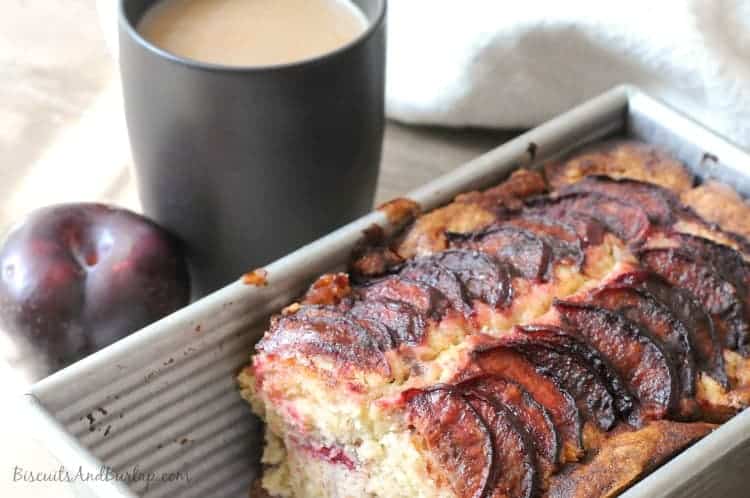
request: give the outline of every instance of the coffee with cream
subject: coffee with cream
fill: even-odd
[[[366,30],[367,22],[361,11],[348,0],[161,0],[144,15],[137,28],[141,35],[155,45],[178,56],[209,63],[234,66],[263,66],[289,63],[304,60],[330,52],[349,43]]]

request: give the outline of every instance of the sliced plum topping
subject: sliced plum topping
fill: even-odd
[[[437,290],[445,296],[451,303],[454,309],[459,310],[465,314],[471,313],[471,304],[470,299],[464,291],[464,287],[456,274],[438,263],[434,256],[423,257],[411,261],[398,270],[398,277],[404,279],[417,282],[431,287]]]
[[[482,252],[466,250],[450,250],[434,255],[436,261],[442,266],[453,272],[462,283],[466,294],[472,299],[480,301],[494,307],[502,307],[510,304],[512,297],[512,268],[508,265],[498,261]]]
[[[709,374],[724,387],[728,387],[728,381],[725,371],[721,344],[715,332],[712,318],[701,304],[687,291],[673,286],[662,277],[650,271],[639,271],[621,275],[614,284],[619,285],[635,286],[643,290],[669,308],[672,313],[686,326],[689,332],[692,348],[698,367]]]
[[[392,276],[374,281],[356,288],[355,292],[364,301],[395,301],[405,303],[411,306],[426,318],[440,320],[451,307],[450,302],[439,290],[427,285],[396,276]]]
[[[589,420],[601,429],[607,431],[613,427],[619,417],[625,417],[632,411],[633,403],[632,397],[624,387],[621,380],[610,369],[601,358],[598,353],[585,343],[560,329],[530,326],[517,328],[518,334],[509,337],[502,342],[522,354],[541,373],[556,380],[560,386],[573,396],[584,419]]]
[[[664,418],[674,410],[678,391],[678,379],[673,364],[658,342],[639,327],[621,315],[597,306],[556,301],[555,306],[562,318],[565,328],[578,335],[600,353],[615,370],[632,394],[636,396],[639,404],[637,415],[639,420],[648,420]]]
[[[580,181],[564,187],[559,191],[561,195],[576,193],[595,193],[633,205],[637,206],[644,210],[650,220],[654,223],[661,225],[670,225],[673,221],[673,209],[679,203],[672,193],[656,185],[635,180],[627,179],[613,179],[609,177],[596,175],[586,177]]]
[[[422,438],[435,463],[444,474],[444,480],[452,486],[456,494],[462,498],[483,498],[489,494],[494,476],[494,454],[493,433],[483,419],[461,394],[446,388],[417,392],[407,403],[407,421]]]
[[[544,240],[532,232],[521,228],[509,226],[494,227],[476,233],[464,235],[449,234],[449,241],[452,247],[479,250],[513,266],[521,276],[528,279],[537,280],[546,280],[553,256],[551,247],[546,244]]]
[[[736,351],[746,356],[750,351],[750,328],[740,293],[735,285],[721,277],[720,273],[710,264],[699,257],[680,249],[661,248],[644,250],[639,253],[641,263],[652,271],[662,276],[672,285],[687,290],[708,312],[712,318],[721,343],[727,348]]]
[[[711,264],[720,273],[721,277],[731,282],[746,295],[750,286],[750,265],[744,259],[741,253],[728,246],[717,243],[702,237],[686,234],[674,234],[673,237],[688,251],[699,256],[705,261]]]
[[[544,476],[549,476],[556,469],[559,456],[559,439],[548,410],[541,405],[524,389],[517,383],[496,375],[483,375],[477,378],[466,381],[455,387],[463,392],[471,392],[496,404],[501,404],[511,411],[517,420],[533,441],[537,456],[537,462]]]
[[[597,245],[602,242],[606,227],[599,221],[593,217],[584,213],[566,210],[564,205],[560,206],[561,202],[560,199],[547,197],[539,197],[528,201],[526,206],[521,213],[525,217],[532,217],[538,219],[547,220],[565,227],[575,232],[584,247],[593,245]]]
[[[449,250],[414,260],[396,269],[397,275],[393,278],[399,278],[433,288],[448,299],[453,307],[466,315],[471,315],[473,302],[477,300],[494,307],[501,307],[510,303],[512,296],[512,267],[481,252],[470,250]]]
[[[536,468],[534,447],[525,431],[520,427],[512,413],[504,406],[472,393],[468,393],[463,396],[484,421],[491,434],[494,448],[493,468],[491,474],[491,481],[484,496],[489,497],[528,498],[536,494],[537,482],[538,478]]]
[[[386,300],[380,301],[359,301],[354,304],[347,314],[375,334],[387,337],[390,348],[396,348],[401,344],[419,344],[425,334],[425,321],[422,315],[412,306],[403,302]]]
[[[577,213],[588,216],[598,221],[609,231],[628,243],[638,243],[643,241],[649,231],[650,223],[646,213],[640,207],[595,193],[586,194],[569,194],[547,202],[542,201],[541,204],[551,215],[566,218],[572,213]]]
[[[385,375],[390,375],[390,368],[382,352],[391,347],[390,338],[376,333],[349,318],[341,311],[328,306],[308,305],[291,314],[277,316],[272,321],[270,330],[256,347],[259,351],[269,354],[320,355],[328,356],[341,361],[342,365],[363,367],[377,371]]]
[[[701,237],[684,234],[673,235],[687,251],[695,255],[715,268],[721,278],[731,283],[735,288],[744,305],[744,315],[747,320],[750,315],[750,266],[739,252],[728,246],[722,245]],[[739,349],[750,348],[748,344],[740,342]]]
[[[696,369],[689,330],[671,311],[668,307],[644,290],[615,284],[611,286],[599,289],[588,296],[586,302],[621,314],[627,319],[648,331],[651,336],[658,339],[663,347],[670,355],[679,373],[680,385],[680,415],[684,418],[694,417],[697,406],[693,399],[695,391]]]
[[[581,241],[578,233],[574,227],[557,219],[553,218],[542,213],[536,213],[525,210],[520,210],[516,215],[502,221],[503,224],[510,225],[529,230],[535,233],[549,236],[564,242],[573,244],[577,244]]]
[[[574,461],[579,459],[583,452],[581,437],[581,422],[578,408],[572,396],[560,386],[556,380],[537,371],[536,367],[521,354],[511,348],[503,346],[494,346],[487,349],[475,352],[475,359],[479,372],[501,376],[518,384],[549,412],[559,436],[562,446],[561,461]]]
[[[566,262],[580,267],[584,260],[583,244],[575,231],[571,228],[555,220],[529,214],[523,214],[505,221],[501,222],[501,226],[514,226],[533,233],[543,240],[551,249],[553,262]]]

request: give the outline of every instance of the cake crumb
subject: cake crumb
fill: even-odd
[[[243,284],[250,285],[258,287],[263,287],[267,286],[267,282],[268,272],[264,269],[256,269],[252,271],[247,273],[243,277]]]
[[[296,313],[301,307],[300,303],[296,302],[289,305],[282,309],[281,314],[283,315],[287,315]]]
[[[395,225],[402,225],[412,220],[420,213],[421,209],[420,205],[415,201],[405,198],[396,198],[379,205],[377,209],[385,214],[390,224]]]
[[[326,274],[320,277],[311,285],[304,298],[304,304],[314,304],[327,305],[338,304],[342,299],[350,294],[352,290],[350,285],[348,273],[336,273],[334,274]]]

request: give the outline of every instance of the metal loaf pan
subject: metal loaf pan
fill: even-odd
[[[35,433],[69,470],[97,473],[103,464],[118,472],[154,473],[156,480],[140,479],[129,484],[116,480],[91,480],[77,483],[80,493],[98,497],[137,497],[224,498],[245,497],[258,471],[257,462],[261,449],[259,424],[237,393],[233,375],[248,361],[252,347],[263,332],[268,315],[288,304],[320,273],[342,268],[363,231],[374,223],[393,230],[384,212],[376,211],[265,267],[268,273],[268,286],[260,288],[237,282],[79,362],[33,385],[25,405]],[[519,167],[535,165],[582,144],[609,136],[628,136],[664,146],[702,178],[711,177],[726,181],[745,195],[750,194],[750,156],[732,144],[631,86],[621,86],[593,99],[474,160],[408,195],[427,211],[449,201],[459,192],[491,186]],[[740,475],[750,467],[750,411],[744,412],[625,492],[627,498],[661,497],[747,496]],[[158,478],[164,472],[183,472],[182,478],[170,481]]]

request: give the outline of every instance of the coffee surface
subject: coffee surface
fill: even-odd
[[[368,23],[361,11],[348,0],[161,0],[144,15],[137,27],[142,36],[157,46],[176,55],[204,62],[234,66],[264,66],[300,61],[330,52],[352,41],[366,29]]]

